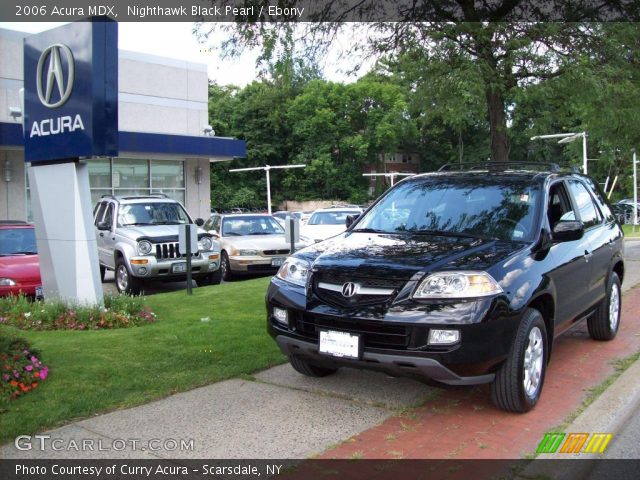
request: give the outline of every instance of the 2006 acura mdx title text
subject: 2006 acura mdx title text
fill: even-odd
[[[414,176],[402,181],[383,195],[341,235],[301,250],[286,260],[267,291],[268,330],[297,371],[310,376],[326,376],[342,366],[383,371],[395,376],[410,376],[452,385],[469,385],[492,382],[492,399],[499,408],[522,413],[533,408],[539,399],[554,338],[586,317],[591,338],[610,341],[618,332],[621,301],[620,285],[624,274],[623,234],[598,186],[587,176],[563,171],[552,165],[542,172],[524,168],[524,164],[506,163]]]

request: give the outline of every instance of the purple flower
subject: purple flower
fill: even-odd
[[[3,373],[2,378],[5,382],[8,382],[10,378],[11,378],[9,374],[4,374]]]
[[[15,378],[19,378],[20,377],[20,373],[19,372],[14,370],[14,372],[13,373]]]
[[[32,363],[36,363],[38,362],[38,358],[35,356],[31,356],[30,360],[31,360]]]
[[[27,371],[31,371],[33,370],[33,366],[32,365],[28,365],[23,368]]]
[[[48,367],[44,366],[40,371],[40,376],[41,380],[43,380],[47,377],[48,373]]]
[[[6,323],[7,319],[5,317],[1,317],[0,315],[0,324],[5,323]]]

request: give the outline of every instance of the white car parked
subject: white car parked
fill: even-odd
[[[356,216],[362,213],[364,209],[353,207],[344,208],[332,207],[334,208],[321,209],[315,210],[302,230],[302,234],[306,237],[316,242],[316,243],[339,234],[346,230],[346,220],[348,216],[352,215]]]

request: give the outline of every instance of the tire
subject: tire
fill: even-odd
[[[307,360],[297,356],[290,356],[289,360],[293,368],[298,372],[306,376],[313,377],[324,377],[334,373],[338,370],[334,368],[327,368],[318,366],[311,363]]]
[[[121,294],[138,295],[140,292],[141,283],[139,279],[133,276],[122,259],[118,259],[116,263],[115,276],[115,281],[117,289]]]
[[[198,286],[217,285],[221,283],[222,279],[222,272],[220,268],[218,270],[203,277],[196,278],[195,281]]]
[[[104,282],[106,272],[106,268],[104,266],[100,265],[100,278],[101,282]]]
[[[536,404],[540,396],[544,381],[548,356],[548,342],[545,324],[541,313],[534,309],[527,309],[520,324],[508,357],[497,372],[492,387],[492,399],[497,408],[507,411],[521,413],[531,410]]]
[[[221,262],[220,269],[223,280],[228,281],[233,278],[233,272],[232,274],[230,263],[227,252],[223,251],[221,254]]]
[[[607,286],[607,294],[595,311],[587,320],[588,331],[592,339],[602,341],[608,341],[613,339],[616,335],[618,331],[620,323],[621,301],[621,285],[618,275],[612,271]]]

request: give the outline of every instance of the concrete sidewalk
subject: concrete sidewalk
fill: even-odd
[[[305,458],[319,455],[323,458],[521,458],[534,451],[543,433],[558,425],[579,406],[588,388],[600,383],[614,370],[609,361],[640,351],[640,289],[624,296],[621,332],[614,342],[592,342],[583,330],[574,331],[557,341],[540,404],[526,416],[497,411],[491,404],[488,386],[442,390],[407,379],[395,379],[382,374],[343,369],[331,377],[313,379],[299,375],[287,364],[258,373],[252,380],[234,379],[210,385],[137,407],[96,416],[45,433],[45,449],[18,450],[12,443],[0,448],[0,458]],[[640,243],[635,243],[628,251],[624,291],[640,281]],[[640,385],[640,376],[633,383]]]

